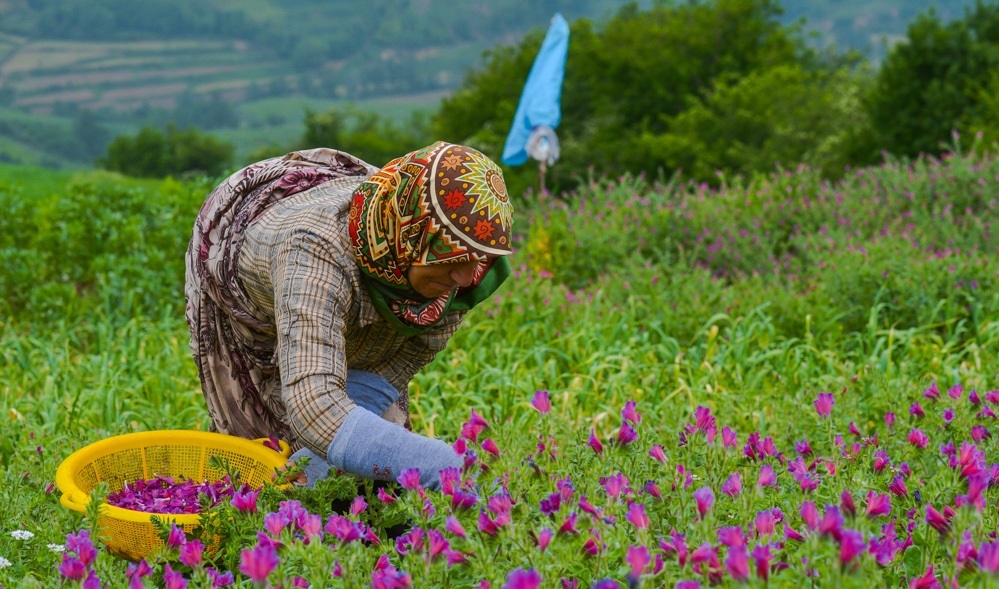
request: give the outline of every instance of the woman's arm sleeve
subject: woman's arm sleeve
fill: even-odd
[[[281,372],[282,394],[287,413],[286,418],[293,435],[305,446],[320,455],[325,455],[338,430],[355,404],[348,398],[345,389],[347,371],[344,340],[345,312],[353,295],[348,278],[326,249],[325,242],[313,235],[302,233],[289,240],[280,249],[272,264],[278,364]]]
[[[434,360],[437,354],[444,349],[449,339],[456,331],[465,314],[465,310],[446,314],[440,325],[414,336],[407,338],[397,354],[391,358],[375,366],[369,368],[370,371],[380,375],[400,392],[400,397],[405,397],[408,392],[408,385],[413,376],[421,369]]]

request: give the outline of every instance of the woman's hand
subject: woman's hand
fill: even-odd
[[[304,469],[305,464],[298,464],[294,461],[288,461],[285,466],[276,468],[271,478],[272,482],[279,485],[286,484],[306,485],[309,480]],[[309,458],[305,457],[301,459],[307,463]]]

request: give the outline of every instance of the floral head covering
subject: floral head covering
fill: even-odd
[[[512,206],[500,168],[482,153],[469,147],[442,142],[438,142],[391,161],[355,189],[350,215],[349,233],[358,263],[377,308],[401,333],[411,335],[438,322],[448,310],[469,309],[495,291],[510,272],[505,256],[511,253]],[[427,302],[411,289],[406,275],[411,266],[472,261],[480,261],[471,286]]]

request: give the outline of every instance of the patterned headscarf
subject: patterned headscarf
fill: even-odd
[[[356,189],[350,212],[350,235],[358,263],[377,308],[402,334],[411,335],[437,323],[447,311],[469,309],[495,291],[510,273],[509,262],[503,257],[511,253],[512,207],[501,171],[495,163],[475,149],[443,142],[437,142],[389,162]],[[473,261],[479,262],[471,285],[428,302],[412,290],[406,275],[411,266]]]

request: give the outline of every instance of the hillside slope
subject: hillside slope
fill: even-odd
[[[491,47],[516,43],[529,32],[544,30],[551,15],[560,10],[569,20],[588,18],[600,23],[625,4],[627,0],[472,0],[456,4],[435,0],[353,2],[348,0],[299,0],[292,4],[266,0],[145,0],[139,12],[131,0],[0,0],[0,160],[58,166],[91,161],[113,134],[169,120],[239,136],[242,148],[258,148],[267,136],[285,138],[301,123],[302,107],[286,110],[287,100],[312,102],[325,108],[331,104],[392,98],[422,110],[455,88]],[[804,22],[815,43],[857,48],[877,59],[885,52],[881,41],[901,38],[913,16],[933,6],[943,19],[959,17],[969,0],[784,0],[784,22]],[[94,137],[92,121],[80,121],[81,111],[95,112],[105,131]],[[270,103],[274,108],[250,116],[247,106]]]

